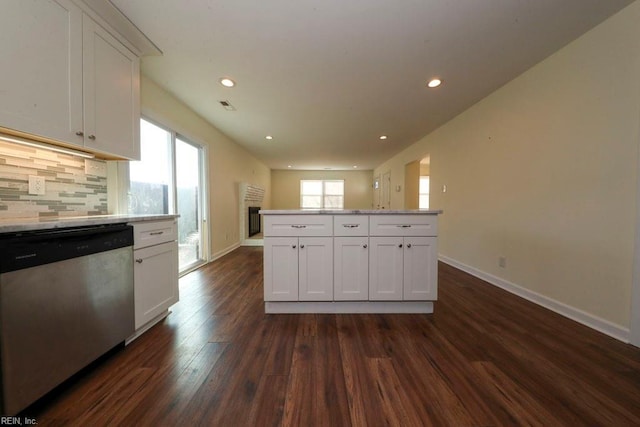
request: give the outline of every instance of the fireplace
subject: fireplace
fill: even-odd
[[[248,238],[261,232],[261,223],[259,211],[262,208],[258,207],[248,207]]]

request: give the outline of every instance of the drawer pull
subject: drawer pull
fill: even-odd
[[[293,228],[301,229],[306,228],[306,225],[291,225],[292,229]]]
[[[154,232],[150,232],[150,235],[161,235],[165,232],[161,231],[158,231]]]
[[[397,225],[398,228],[411,228],[411,225],[404,224],[402,225]]]
[[[359,226],[359,224],[343,224],[343,227],[346,228],[358,228]]]

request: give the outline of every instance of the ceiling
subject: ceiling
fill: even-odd
[[[111,0],[163,51],[163,55],[143,57],[141,72],[177,97],[225,134],[243,146],[272,169],[373,169],[625,6],[633,0],[245,0]],[[220,77],[230,77],[237,83],[234,88],[224,88],[219,82]],[[426,82],[436,76],[444,82],[436,89],[426,88]],[[228,101],[236,111],[228,111],[219,104],[222,99]]]

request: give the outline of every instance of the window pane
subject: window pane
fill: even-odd
[[[342,209],[343,207],[343,196],[333,196],[327,195],[324,199],[324,207],[328,209]]]
[[[141,120],[141,161],[130,161],[130,192],[128,212],[134,214],[163,214],[170,213],[170,207],[171,165],[171,133],[145,120]]]
[[[310,180],[301,180],[301,195],[322,195],[323,185],[322,181]]]
[[[330,195],[343,195],[344,193],[344,181],[325,181],[325,194]]]
[[[429,209],[429,195],[420,195],[419,198],[419,208],[422,209]]]
[[[424,177],[420,177],[419,186],[419,193],[422,194],[429,194],[429,192],[430,178],[428,177],[422,176]]]
[[[318,209],[322,208],[322,196],[307,196],[303,195],[302,198],[302,209]]]

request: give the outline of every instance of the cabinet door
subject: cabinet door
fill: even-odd
[[[68,0],[41,0],[37,1],[3,0],[0,15],[0,74],[0,126],[79,145],[83,144],[82,137],[74,133],[82,130],[82,11]]]
[[[364,301],[368,300],[369,294],[369,260],[368,237],[334,237],[334,300],[339,301],[355,300],[360,301]]]
[[[369,269],[369,300],[378,300],[387,301],[402,300],[403,296],[403,237],[369,237],[370,248]]]
[[[83,68],[84,134],[86,147],[98,151],[136,160],[140,159],[139,138],[140,101],[139,96],[139,59],[123,45],[89,17],[84,14],[83,21]]]
[[[274,237],[264,239],[264,250],[263,254],[264,264],[264,301],[298,301],[298,239],[294,237]]]
[[[333,239],[330,237],[301,237],[299,240],[299,301],[333,301]]]
[[[404,300],[437,300],[437,237],[404,237],[404,282],[403,286]]]
[[[135,327],[138,329],[177,302],[179,298],[178,289],[178,243],[174,241],[134,251],[134,284],[135,306]]]

